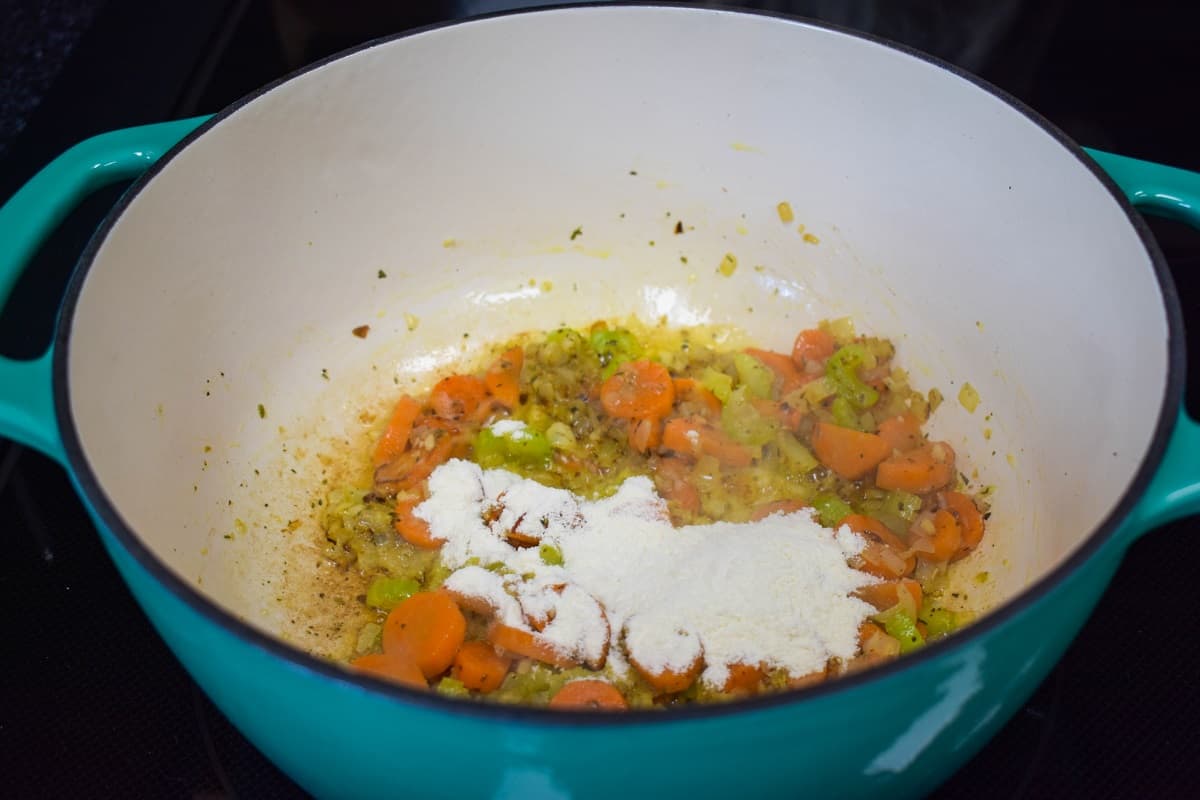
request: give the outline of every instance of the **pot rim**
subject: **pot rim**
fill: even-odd
[[[618,2],[598,4],[584,2],[505,11],[436,23],[371,40],[300,68],[244,96],[212,116],[171,148],[125,192],[93,235],[75,268],[59,311],[54,340],[53,371],[55,414],[68,464],[81,495],[116,540],[150,576],[198,614],[246,644],[298,666],[315,676],[339,682],[343,689],[369,690],[390,700],[436,712],[466,715],[499,722],[560,727],[683,723],[693,720],[780,710],[881,681],[966,649],[1041,601],[1111,541],[1129,517],[1162,460],[1182,403],[1186,358],[1182,311],[1170,270],[1147,225],[1117,185],[1071,138],[1023,102],[968,71],[908,46],[875,35],[788,13],[714,5],[684,6],[659,2]],[[927,62],[991,94],[1042,129],[1088,169],[1116,201],[1146,249],[1160,288],[1168,329],[1168,357],[1165,387],[1153,437],[1125,492],[1110,513],[1061,564],[958,633],[884,665],[799,690],[757,696],[730,703],[689,705],[666,712],[636,709],[616,715],[493,704],[444,697],[433,692],[415,690],[328,662],[255,628],[224,609],[167,566],[122,517],[102,488],[85,455],[72,413],[67,367],[74,314],[84,283],[103,242],[132,201],[183,149],[230,115],[279,86],[342,58],[434,30],[513,16],[584,9],[597,13],[624,13],[634,7],[681,13],[704,12],[764,17],[863,40]]]

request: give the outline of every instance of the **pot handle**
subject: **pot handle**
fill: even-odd
[[[0,208],[0,310],[5,306],[14,284],[42,243],[75,205],[87,195],[107,185],[140,175],[208,117],[198,117],[119,130],[94,136],[71,147],[35,175]],[[66,459],[56,421],[53,394],[53,344],[40,357],[25,362],[0,357],[0,435],[36,449],[64,464]]]
[[[1133,512],[1133,533],[1137,535],[1181,517],[1200,513],[1200,425],[1181,407],[1163,459],[1153,479]],[[1200,174],[1088,148],[1088,153],[1113,179],[1135,207],[1146,213],[1180,221],[1200,230]]]

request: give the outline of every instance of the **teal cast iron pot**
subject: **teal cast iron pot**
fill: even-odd
[[[144,172],[91,242],[66,295],[52,349],[35,362],[0,361],[0,432],[57,458],[70,473],[118,569],[164,639],[222,711],[269,757],[316,796],[913,796],[929,790],[974,754],[1026,699],[1068,645],[1137,535],[1200,506],[1199,428],[1181,410],[1184,356],[1179,306],[1161,255],[1132,206],[1197,223],[1198,176],[1079,148],[1030,111],[971,77],[907,49],[803,21],[711,9],[595,5],[492,17],[404,34],[334,58],[270,87],[216,116],[119,131],[85,141],[48,166],[1,208],[0,300],[50,227],[88,190]],[[805,690],[714,707],[602,716],[472,704],[386,684],[338,666],[354,646],[353,580],[323,557],[319,510],[349,451],[367,446],[372,417],[443,369],[518,331],[631,315],[678,324],[735,324],[768,347],[786,348],[796,331],[826,317],[850,315],[861,330],[893,338],[917,388],[940,387],[947,397],[931,431],[956,447],[964,473],[996,488],[985,546],[956,567],[954,589],[983,614],[962,632],[890,665]],[[973,414],[954,400],[964,381],[982,397]],[[730,277],[715,268],[727,252],[740,264]],[[787,200],[796,221],[782,224],[775,204]]]

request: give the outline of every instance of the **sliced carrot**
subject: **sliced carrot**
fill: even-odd
[[[350,663],[354,668],[374,675],[389,680],[416,688],[427,689],[428,685],[426,678],[413,660],[402,657],[393,657],[383,654],[368,654],[357,658]]]
[[[786,395],[813,379],[815,375],[801,373],[792,358],[784,354],[755,348],[749,348],[744,351],[761,362],[775,374],[775,384],[779,395]]]
[[[670,412],[675,399],[674,386],[670,374],[663,365],[649,361],[635,361],[624,364],[600,386],[600,400],[605,412],[611,416],[621,418],[663,418]]]
[[[663,424],[660,418],[642,418],[631,420],[628,434],[630,446],[639,453],[648,454],[661,443]]]
[[[422,501],[416,500],[406,500],[398,503],[395,510],[396,514],[394,528],[404,540],[419,548],[434,550],[439,549],[445,541],[434,538],[427,522],[413,514],[413,509]]]
[[[390,420],[374,451],[373,462],[375,468],[390,462],[401,456],[407,449],[413,425],[420,411],[420,404],[414,399],[406,395],[398,400]]]
[[[608,682],[594,679],[582,679],[568,682],[555,694],[548,704],[550,708],[561,709],[577,709],[610,711],[627,709],[628,705],[624,697],[618,689]]]
[[[870,472],[891,453],[891,447],[879,436],[819,421],[814,429],[811,440],[814,454],[820,462],[846,480],[857,480]]]
[[[815,328],[801,331],[794,342],[792,357],[796,367],[803,369],[808,362],[822,363],[833,354],[836,344],[831,334],[823,330]]]
[[[828,676],[828,667],[799,676],[793,677],[789,676],[787,683],[788,687],[794,689],[801,689],[820,684],[826,680]]]
[[[450,596],[441,592],[420,592],[411,596],[393,609],[385,620],[382,637],[384,652],[391,657],[404,657],[413,661],[427,679],[432,679],[449,668],[465,637],[466,621],[460,609]]]
[[[940,504],[954,516],[959,524],[962,540],[962,544],[959,552],[955,556],[962,556],[974,549],[980,542],[984,533],[984,520],[982,515],[972,499],[966,495],[955,491],[940,492],[939,498]]]
[[[694,379],[690,378],[674,378],[673,382],[677,403],[689,403],[699,407],[697,409],[710,416],[716,416],[720,415],[723,405],[717,396]]]
[[[665,669],[657,671],[646,668],[642,665],[631,655],[628,660],[645,682],[658,692],[665,694],[671,694],[684,691],[693,684],[703,669],[704,663],[702,656],[697,656],[694,662],[680,671]]]
[[[694,457],[709,455],[714,457],[724,464],[736,467],[745,467],[753,463],[755,454],[753,450],[737,442],[707,421],[697,417],[682,418],[678,417],[668,421],[663,431],[662,446],[679,454]]]
[[[518,656],[532,659],[563,668],[578,666],[577,662],[565,655],[545,638],[531,632],[496,622],[488,628],[487,639],[499,650]]]
[[[923,442],[920,421],[913,415],[906,413],[886,419],[879,423],[877,432],[889,445],[894,450],[907,451],[920,446]]]
[[[756,694],[760,690],[762,682],[767,674],[761,663],[753,665],[742,663],[735,663],[729,665],[727,678],[722,688],[723,692],[735,692],[745,694]]]
[[[917,494],[925,494],[942,488],[954,479],[954,453],[950,446],[942,442],[930,443],[880,462],[876,477],[876,485],[883,489],[908,491]]]
[[[899,642],[894,638],[890,636],[877,624],[867,621],[860,626],[859,639],[862,654],[870,659],[870,663],[860,665],[864,666],[899,655]]]
[[[936,512],[933,519],[934,531],[932,542],[933,553],[926,554],[930,560],[940,562],[948,561],[953,558],[962,546],[963,542],[962,532],[957,519],[949,510],[941,509]]]
[[[751,405],[763,416],[777,420],[785,428],[794,432],[798,430],[805,416],[805,412],[801,407],[792,405],[786,401],[775,401],[763,399],[751,399]]]
[[[459,374],[446,377],[437,383],[431,391],[429,402],[434,411],[439,417],[449,420],[458,420],[472,415],[487,398],[488,392],[484,381],[476,376]]]
[[[860,555],[864,563],[863,570],[886,579],[898,578],[911,574],[916,565],[916,558],[912,556],[905,557],[901,555],[907,548],[904,542],[881,521],[865,515],[851,514],[839,521],[838,526],[845,525],[868,539],[867,545]]]
[[[454,659],[451,675],[468,688],[483,693],[489,693],[499,688],[505,679],[512,662],[511,658],[497,652],[490,644],[480,641],[468,641],[461,646]]]
[[[520,392],[520,377],[524,362],[524,350],[520,347],[514,347],[504,352],[488,369],[483,380],[489,394],[511,411],[519,404]]]
[[[413,446],[397,458],[377,468],[373,477],[378,488],[393,492],[416,487],[422,482],[439,466],[450,458],[461,445],[460,431],[453,424],[437,418],[426,416],[419,421],[411,437]]]
[[[661,457],[654,463],[654,478],[656,487],[663,497],[686,513],[693,514],[701,509],[701,500],[699,492],[692,479],[690,466],[681,458],[673,457]]]
[[[771,502],[758,506],[752,513],[750,517],[751,521],[758,521],[776,513],[791,513],[811,507],[802,501],[793,499],[784,499]]]
[[[857,590],[855,595],[882,611],[892,608],[901,602],[901,592],[907,592],[912,600],[914,609],[920,609],[923,597],[921,585],[915,580],[906,578],[901,580],[870,584]]]

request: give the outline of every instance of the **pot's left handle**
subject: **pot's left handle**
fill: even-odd
[[[200,117],[120,130],[98,135],[73,146],[36,174],[0,208],[0,310],[5,305],[18,278],[45,239],[77,203],[92,192],[104,186],[140,175],[208,117]],[[52,370],[52,347],[35,360],[23,361],[0,358],[0,435],[37,449],[65,464],[63,448],[55,418]]]
[[[1178,518],[1200,513],[1200,424],[1181,408],[1161,464],[1133,513],[1135,523],[1133,533],[1137,535]],[[1088,149],[1088,153],[1113,179],[1135,207],[1148,214],[1179,220],[1200,231],[1200,174],[1110,153]]]

